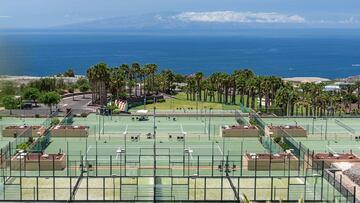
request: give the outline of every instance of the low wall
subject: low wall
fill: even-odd
[[[28,171],[45,170],[43,171],[52,170],[62,170],[66,168],[66,158],[65,154],[49,154],[47,158],[45,158],[40,154],[33,154],[22,156],[19,154],[15,154],[10,161],[8,161],[7,165],[10,166],[11,170],[24,170]]]
[[[6,126],[2,131],[2,137],[12,137],[20,135],[31,128],[31,136],[34,137],[38,137],[44,134],[45,130],[45,128],[41,126],[22,126],[24,127],[18,126]]]
[[[247,154],[245,157],[245,161],[247,162],[247,169],[250,170],[298,170],[299,168],[299,163],[298,159],[294,156],[292,155],[289,157],[284,156],[277,158],[272,157],[271,160],[271,164],[270,161],[270,155],[266,158],[260,158],[262,156],[259,156],[259,158],[252,158],[251,154]]]
[[[267,126],[265,129],[265,134],[275,136],[283,136],[283,131],[287,133],[293,137],[307,137],[307,133],[305,129],[303,127],[299,126],[291,126],[287,127],[283,126]]]
[[[63,125],[65,126],[55,126],[50,130],[52,138],[53,137],[88,137],[89,133],[89,127],[87,126],[67,126]]]
[[[349,153],[339,153],[338,156],[329,156],[329,154],[327,153],[318,153],[311,156],[314,163],[319,164],[317,165],[322,166],[322,162],[324,162],[324,168],[330,168],[333,163],[343,162],[356,163],[360,163],[360,159],[356,155]]]
[[[242,125],[238,125],[236,126],[229,126],[228,128],[226,127],[220,127],[220,133],[221,137],[258,137],[259,135],[259,131],[257,127],[253,126],[248,126],[248,128]]]

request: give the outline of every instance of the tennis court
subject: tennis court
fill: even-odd
[[[16,117],[2,117],[0,120],[0,130],[1,128],[0,134],[2,139],[2,131],[5,127],[10,126],[27,126],[38,125],[42,125],[46,120],[46,118],[30,118],[20,117],[22,118]],[[5,138],[3,139],[8,140],[8,138]]]
[[[154,119],[151,115],[146,119],[140,119],[135,116],[101,116],[93,114],[86,118],[75,117],[73,125],[83,125],[90,126],[90,134],[88,138],[63,138],[53,137],[50,144],[45,151],[46,155],[61,152],[66,154],[66,169],[57,171],[19,171],[6,169],[1,171],[3,178],[12,177],[11,181],[5,181],[7,194],[12,195],[14,199],[33,200],[109,200],[136,200],[188,200],[236,200],[238,195],[243,193],[254,200],[292,199],[296,200],[305,195],[307,200],[322,200],[326,198],[342,198],[331,186],[321,182],[320,174],[310,174],[301,167],[296,170],[291,170],[285,166],[282,170],[248,170],[248,162],[244,159],[246,153],[268,153],[258,138],[223,138],[219,136],[220,126],[237,124],[235,117],[158,117]],[[339,150],[348,143],[336,146],[332,143],[324,146],[325,150]],[[306,145],[312,143],[312,139],[301,138]],[[322,187],[328,187],[327,193],[321,193]],[[343,128],[340,123],[335,124]]]
[[[312,151],[317,152],[341,153],[348,153],[351,151],[355,154],[360,157],[360,142],[356,141],[344,140],[312,140],[302,139],[296,138],[296,140],[300,141],[300,142]]]
[[[229,125],[236,124],[236,121],[234,117],[208,117],[204,116],[194,117],[156,117],[154,122],[154,116],[145,117],[147,118],[140,121],[139,116],[101,116],[92,114],[85,118],[74,118],[74,122],[73,125],[86,125],[90,127],[89,132],[89,137],[120,137],[125,133],[139,133],[144,136],[148,134],[153,134],[155,126],[157,136],[160,137],[166,138],[170,135],[177,135],[186,134],[194,138],[201,139],[208,138],[206,139],[217,137],[219,134],[219,130],[222,125]]]
[[[360,126],[356,123],[360,123],[360,118],[313,118],[281,117],[276,117],[272,118],[262,118],[268,125],[272,124],[273,125],[283,125],[283,126],[287,125],[291,126],[295,125],[302,126],[307,132],[309,139],[320,140],[354,140],[356,136],[360,136]]]
[[[155,165],[157,169],[157,175],[183,175],[187,174],[191,175],[195,174],[206,175],[222,175],[224,172],[221,167],[228,162],[237,170],[231,171],[237,174],[243,173],[254,174],[254,172],[247,171],[241,154],[250,153],[263,153],[267,151],[261,144],[257,138],[249,138],[237,139],[233,138],[214,140],[204,140],[204,141],[181,139],[136,139],[124,138],[105,138],[100,140],[80,138],[53,138],[52,142],[46,150],[46,153],[56,153],[60,151],[66,152],[71,166],[69,173],[75,174],[78,169],[82,159],[86,166],[92,165],[94,170],[89,172],[108,175],[111,174],[125,175],[124,174],[132,176],[137,175],[152,175]],[[64,175],[66,171],[55,172]],[[46,174],[46,172],[41,173]]]

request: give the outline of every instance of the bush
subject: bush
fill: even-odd
[[[158,103],[162,103],[166,101],[165,99],[161,98],[162,99],[158,99],[157,102]]]
[[[275,144],[276,143],[280,143],[281,141],[281,136],[276,136],[274,139]]]
[[[51,126],[54,126],[59,124],[60,122],[61,121],[57,118],[53,118],[51,121]]]
[[[256,120],[253,118],[252,117],[249,121],[250,124],[254,126],[256,125]]]
[[[281,145],[280,145],[283,150],[288,150],[289,148],[289,146],[285,143],[281,143]]]
[[[35,118],[40,118],[40,115],[39,114],[35,114]]]
[[[119,94],[119,99],[123,100],[127,100],[128,99],[128,95],[124,92],[123,92]]]
[[[83,118],[87,117],[88,114],[86,112],[82,112],[81,115],[81,117],[85,117]]]
[[[16,147],[17,149],[22,150],[27,150],[28,146],[28,144],[26,143],[20,143],[22,144],[18,144]]]

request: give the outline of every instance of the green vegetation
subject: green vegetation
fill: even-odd
[[[75,77],[75,73],[74,73],[73,69],[70,69],[66,70],[63,74],[64,77]]]
[[[50,123],[51,126],[55,126],[59,124],[60,122],[61,121],[57,118],[53,118],[51,121],[51,125]]]
[[[6,109],[10,110],[10,115],[12,115],[12,109],[14,109],[18,108],[18,107],[20,103],[18,99],[17,99],[13,96],[5,96],[4,98],[3,96],[2,102],[5,108]]]
[[[172,98],[167,99],[166,98],[164,102],[158,101],[155,104],[151,102],[147,101],[148,104],[146,106],[147,109],[152,109],[155,105],[157,109],[162,110],[175,109],[194,110],[198,107],[198,109],[210,109],[210,108],[218,110],[230,110],[239,109],[239,105],[233,105],[227,104],[229,105],[213,102],[202,102],[190,101],[186,99],[186,94],[184,93],[178,93],[178,94],[172,97]],[[144,105],[140,105],[133,108],[131,109],[134,110],[144,109]]]
[[[52,109],[53,105],[55,105],[59,103],[61,99],[60,95],[56,92],[52,91],[53,92],[48,92],[44,94],[41,98],[42,103],[46,104],[49,108],[50,110],[50,114],[52,113]]]
[[[283,141],[281,136],[277,136],[273,138],[274,142],[278,144],[279,144],[280,147],[284,150],[288,150],[289,148],[289,146],[285,143]]]
[[[274,113],[278,115],[286,115],[325,116],[340,115],[344,113],[360,113],[360,81],[342,86],[340,91],[325,91],[324,86],[330,83],[310,83],[294,84],[290,82],[284,82],[281,78],[274,76],[258,76],[248,69],[239,69],[230,74],[219,72],[206,76],[200,71],[190,75],[183,75],[175,73],[168,69],[158,71],[157,64],[146,64],[142,67],[139,63],[127,64],[109,68],[104,62],[92,66],[87,70],[86,77],[78,79],[74,84],[65,83],[63,79],[51,77],[35,80],[26,85],[17,85],[13,82],[0,82],[1,105],[7,108],[18,108],[24,100],[32,101],[36,106],[39,101],[49,106],[50,110],[52,106],[58,103],[56,94],[75,93],[80,92],[84,93],[91,90],[93,104],[107,105],[108,94],[110,94],[112,102],[118,99],[124,100],[129,99],[135,100],[139,104],[144,97],[149,98],[146,102],[149,108],[155,106],[159,109],[199,109],[203,108],[222,109],[238,109],[240,104],[246,107],[251,108],[258,112],[267,113]],[[158,100],[154,105],[150,98],[160,94],[165,94],[165,101]],[[15,100],[3,97],[21,95],[20,104],[15,105]],[[60,75],[72,77],[75,75],[71,68]],[[144,108],[144,106],[131,105],[131,108],[136,109]]]
[[[40,98],[41,94],[41,93],[38,88],[28,87],[30,88],[26,88],[23,92],[23,98],[28,100],[32,100],[36,107],[37,105],[37,103]]]
[[[265,113],[274,113],[278,115],[296,115],[319,116],[340,114],[344,112],[353,113],[360,110],[353,110],[351,104],[357,103],[360,109],[360,82],[352,85],[348,85],[340,91],[329,92],[324,90],[325,83],[316,84],[314,83],[306,83],[298,85],[283,81],[280,77],[272,76],[258,76],[248,69],[239,69],[230,74],[218,72],[212,74],[207,77],[201,72],[190,75],[182,75],[174,73],[168,69],[163,70],[157,73],[158,68],[156,64],[147,64],[142,67],[137,62],[130,65],[123,64],[118,67],[108,68],[106,64],[102,63],[95,65],[88,69],[87,73],[93,92],[93,102],[106,106],[106,94],[111,93],[113,102],[116,99],[125,99],[135,97],[144,97],[146,94],[148,98],[161,93],[172,96],[171,98],[167,98],[165,102],[154,104],[148,100],[149,108],[155,105],[160,109],[174,109],[178,108],[193,109],[201,106],[216,109],[232,109],[242,104],[247,107]],[[134,109],[145,108],[142,106],[130,106]],[[357,90],[357,94],[353,93]]]

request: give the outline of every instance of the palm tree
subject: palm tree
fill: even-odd
[[[112,68],[114,69],[110,69],[110,78],[109,85],[110,91],[114,97],[118,99],[119,98],[119,94],[124,91],[124,88],[126,83],[125,78],[125,74],[123,70],[119,68]]]
[[[355,82],[355,87],[357,90],[357,108],[360,109],[360,80]]]
[[[99,100],[100,105],[105,105],[107,101],[107,87],[109,80],[110,76],[109,71],[106,64],[104,63],[100,63],[93,66],[87,70],[87,76],[91,82],[93,91],[95,91],[95,101]]]
[[[244,97],[246,89],[246,82],[247,78],[245,76],[244,71],[240,70],[236,70],[234,73],[236,77],[235,81],[237,88],[237,89],[240,94],[240,103],[244,104]]]
[[[259,81],[257,77],[258,76],[254,76],[247,80],[248,97],[247,98],[247,107],[249,107],[249,101],[251,97],[251,108],[255,109],[255,99],[257,92]]]
[[[194,77],[193,76],[189,76],[186,81],[187,81],[186,91],[187,97],[187,99],[194,100],[195,100],[196,85],[196,81]]]
[[[154,92],[155,82],[155,74],[157,70],[157,65],[155,64],[148,64],[146,65],[145,66],[147,71],[146,71],[149,76],[150,76],[151,80],[152,81],[148,83],[148,92],[152,91],[151,92],[153,93]]]
[[[200,101],[202,101],[202,93],[201,82],[203,78],[203,76],[204,76],[202,72],[196,72],[194,78],[195,76],[196,85],[197,99]]]
[[[141,73],[141,68],[139,64],[140,63],[133,63],[131,66],[131,70],[133,78],[132,79],[134,80],[135,86],[135,96],[138,96],[138,80]]]

